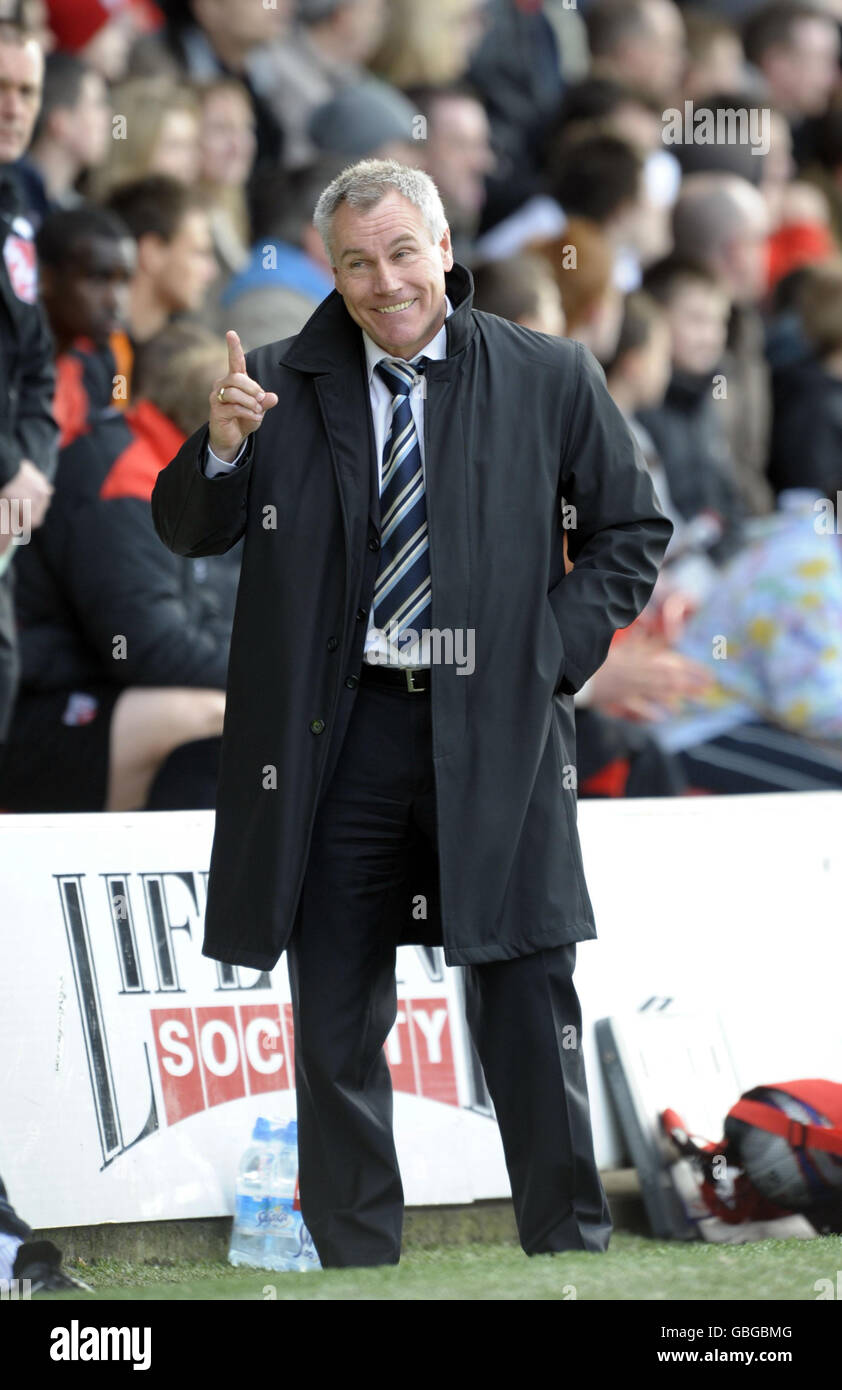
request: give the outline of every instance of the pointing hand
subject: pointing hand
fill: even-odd
[[[228,348],[229,372],[215,382],[210,396],[209,443],[214,453],[224,461],[232,461],[238,454],[245,438],[258,429],[268,411],[279,402],[276,393],[265,392],[259,384],[247,375],[245,356],[237,333],[232,330],[226,334]]]

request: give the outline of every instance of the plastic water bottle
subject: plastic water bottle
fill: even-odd
[[[265,1218],[266,1224],[265,1267],[278,1271],[301,1272],[322,1268],[311,1237],[303,1221],[301,1211],[297,1206],[298,1168],[297,1124],[294,1119],[285,1126],[280,1136],[277,1149],[278,1161],[271,1174],[269,1191],[270,1201]]]
[[[279,1272],[295,1271],[302,1272],[321,1267],[311,1238],[295,1205],[297,1190],[297,1122],[286,1123],[261,1117],[256,1122],[251,1143],[244,1153],[239,1166],[236,1193],[235,1216],[228,1259],[232,1265],[269,1269]]]
[[[236,1189],[235,1214],[228,1259],[232,1265],[266,1268],[265,1257],[267,1215],[271,1200],[270,1191],[277,1166],[280,1140],[284,1127],[281,1122],[259,1117],[255,1125],[251,1143],[244,1153],[239,1166]]]

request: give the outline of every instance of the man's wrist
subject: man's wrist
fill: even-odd
[[[219,462],[230,464],[237,462],[245,450],[247,440],[243,440],[238,447],[227,449],[223,447],[215,447],[209,438],[208,446],[209,454]]]

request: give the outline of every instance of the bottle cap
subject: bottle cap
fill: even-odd
[[[257,1119],[252,1136],[253,1140],[267,1142],[276,1141],[284,1135],[284,1121],[261,1116]]]

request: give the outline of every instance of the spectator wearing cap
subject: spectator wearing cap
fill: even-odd
[[[130,49],[140,29],[130,0],[47,0],[48,18],[58,49],[75,55],[98,72],[109,83],[118,81],[125,75]]]
[[[200,194],[163,175],[154,175],[135,183],[123,185],[112,195],[108,205],[125,223],[137,242],[137,265],[131,288],[129,316],[131,337],[134,345],[148,341],[178,315],[198,314],[204,308],[209,287],[217,273],[209,220]]]
[[[84,174],[101,163],[107,151],[110,128],[110,106],[105,83],[100,73],[70,53],[52,52],[46,59],[42,106],[27,156],[15,166],[28,194],[28,213],[35,229],[50,210],[75,206],[83,200],[77,186]]]
[[[42,294],[56,346],[56,393],[52,412],[61,431],[60,448],[64,448],[99,420],[125,407],[128,393],[124,367],[127,360],[126,334],[129,292],[135,265],[135,243],[127,227],[112,212],[90,205],[50,214],[39,229],[37,247],[41,268]]]
[[[419,163],[418,116],[411,102],[401,93],[370,77],[351,85],[345,86],[330,100],[316,109],[310,120],[309,135],[320,154],[340,156],[351,162],[366,158],[391,159],[416,167]]]
[[[386,18],[386,0],[297,0],[294,27],[281,46],[276,57],[277,82],[271,97],[274,112],[284,131],[284,166],[290,170],[304,167],[316,158],[318,149],[310,134],[310,121],[317,109],[329,102],[346,86],[354,85],[371,76],[365,66],[381,40]]]
[[[432,177],[441,195],[447,215],[454,255],[463,264],[473,265],[477,258],[475,245],[486,196],[486,180],[496,166],[496,157],[492,148],[488,116],[477,92],[468,83],[456,83],[448,87],[423,87],[410,89],[406,95],[424,123],[417,142],[416,163]]]

